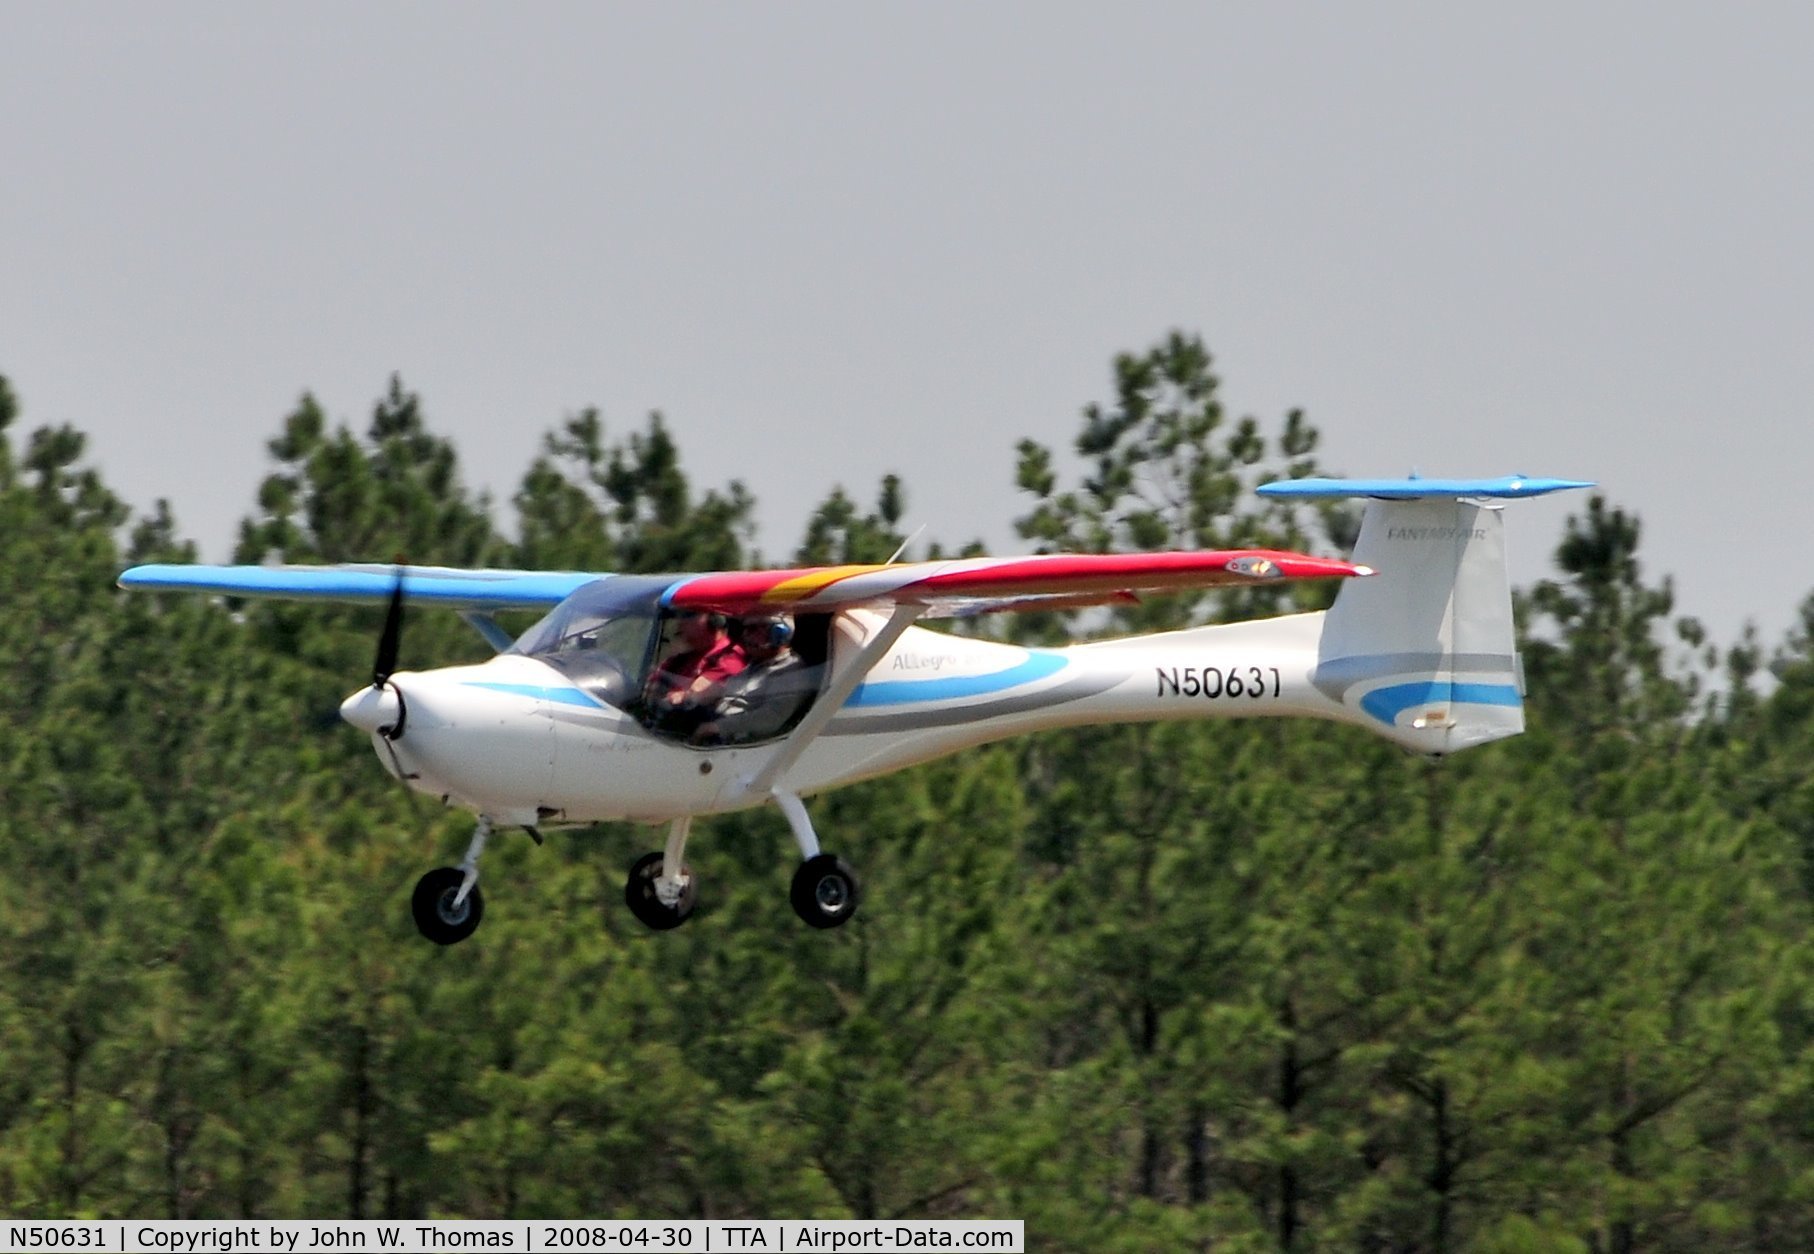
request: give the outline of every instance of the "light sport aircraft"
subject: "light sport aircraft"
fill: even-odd
[[[1523,731],[1522,695],[1498,501],[1592,484],[1511,476],[1493,480],[1291,480],[1260,487],[1269,497],[1369,497],[1352,562],[1267,550],[986,558],[793,570],[652,576],[380,566],[138,566],[119,577],[125,589],[388,603],[372,684],[344,700],[343,719],[371,735],[381,763],[410,787],[475,812],[479,822],[460,865],[428,871],[413,892],[412,911],[421,934],[442,946],[468,938],[483,916],[477,869],[489,836],[500,824],[541,830],[622,819],[669,823],[666,846],[637,860],[626,881],[627,905],[651,929],[675,928],[694,910],[697,881],[683,856],[694,817],[775,803],[788,821],[801,857],[790,894],[794,910],[812,927],[834,928],[851,918],[860,892],[853,868],[821,847],[801,797],[1027,731],[1090,723],[1212,717],[1305,716],[1356,724],[1416,752],[1438,755]],[[1165,591],[1319,578],[1345,579],[1330,610],[1053,648],[1027,648],[930,632],[918,620],[994,610],[1072,608]],[[485,663],[415,672],[396,670],[404,599],[455,608],[499,651]],[[740,677],[693,680],[680,663],[722,624],[740,629],[748,665]],[[546,615],[514,642],[490,615],[501,608],[546,608]]]

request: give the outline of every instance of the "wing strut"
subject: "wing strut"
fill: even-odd
[[[479,633],[493,648],[495,653],[501,654],[514,647],[515,639],[488,613],[480,610],[467,609],[459,611],[459,616]]]
[[[775,755],[742,788],[746,794],[767,795],[775,791],[777,782],[794,764],[843,706],[879,660],[927,608],[921,605],[896,603],[886,624],[866,642],[847,668],[838,675]]]

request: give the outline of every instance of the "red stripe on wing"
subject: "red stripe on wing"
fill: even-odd
[[[980,600],[1020,596],[1097,596],[1271,582],[1275,580],[1350,577],[1371,572],[1348,562],[1274,550],[1243,550],[1117,554],[1068,554],[945,561],[869,567],[827,567],[705,574],[684,580],[668,595],[671,606],[738,611],[764,605],[785,609],[785,603],[809,601],[816,610],[849,605],[933,601],[946,605],[972,598]],[[865,577],[885,570],[901,579],[889,591],[880,591]],[[840,585],[855,580],[848,597],[839,597]],[[1270,564],[1273,573],[1256,574]]]
[[[999,596],[1020,593],[1077,593],[1172,590],[1269,582],[1274,579],[1346,577],[1361,574],[1363,570],[1348,562],[1279,551],[1255,550],[1062,555],[1004,559],[987,567],[934,574],[902,590],[904,599],[921,589],[945,595]],[[1229,568],[1232,562],[1257,559],[1270,562],[1279,573],[1260,577]]]

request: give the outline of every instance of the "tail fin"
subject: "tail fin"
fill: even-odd
[[[1502,499],[1593,485],[1559,480],[1300,480],[1266,485],[1259,491],[1274,496],[1370,496],[1352,560],[1376,570],[1374,578],[1346,581],[1325,618],[1313,681],[1320,690],[1349,710],[1358,722],[1415,751],[1440,754],[1520,733],[1524,727],[1521,671],[1517,655],[1503,536]]]

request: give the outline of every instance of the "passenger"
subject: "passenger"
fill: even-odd
[[[686,611],[677,620],[682,650],[671,655],[652,672],[645,690],[645,706],[649,722],[683,734],[692,730],[703,718],[709,717],[722,694],[724,682],[745,668],[744,653],[725,631],[722,616],[702,611]]]
[[[817,689],[817,675],[791,648],[793,624],[782,615],[744,619],[736,627],[746,663],[745,669],[726,680],[711,719],[700,727],[697,740],[716,743],[761,741],[779,734],[789,725]]]

